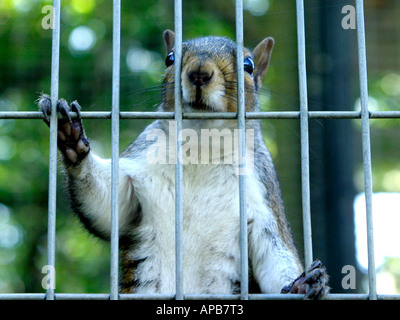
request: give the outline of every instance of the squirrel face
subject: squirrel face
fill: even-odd
[[[237,78],[236,43],[226,38],[220,37],[205,37],[187,41],[182,44],[182,71],[181,75],[182,101],[184,111],[194,111],[237,112]],[[258,110],[257,92],[267,71],[274,42],[273,38],[266,38],[251,52],[244,47],[244,57],[245,97],[246,111],[254,111]],[[174,111],[174,58],[174,33],[166,29],[164,36],[167,52],[166,63],[167,67],[164,77],[164,86],[162,110],[167,111]]]

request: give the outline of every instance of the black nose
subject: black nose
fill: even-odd
[[[192,71],[188,72],[188,77],[191,83],[196,86],[199,87],[205,85],[207,85],[210,81],[212,79],[213,73],[211,73],[211,74],[205,71],[195,70],[197,71]]]

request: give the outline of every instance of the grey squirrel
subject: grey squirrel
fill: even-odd
[[[120,292],[148,294],[175,292],[175,196],[174,163],[152,163],[148,157],[149,150],[155,146],[157,139],[148,138],[153,132],[162,132],[169,138],[169,120],[156,120],[146,128],[120,156],[119,193],[119,231],[121,250],[121,271]],[[184,269],[183,274],[185,294],[230,294],[240,292],[239,205],[239,186],[235,163],[215,163],[211,163],[183,164],[183,245]],[[254,169],[247,174],[247,201],[250,292],[275,293],[305,293],[305,299],[320,299],[328,292],[328,276],[320,261],[316,260],[305,274],[293,241],[291,231],[285,215],[278,178],[270,155],[263,141],[259,120],[246,120],[246,127],[254,131],[254,143],[247,146],[247,155],[253,155]],[[59,99],[56,110],[61,114],[58,120],[58,146],[61,153],[66,174],[67,186],[72,207],[88,230],[102,239],[109,240],[111,223],[110,202],[111,160],[98,157],[90,148],[90,143],[83,128],[78,101],[69,104],[63,99]],[[182,48],[182,106],[184,112],[237,112],[236,44],[225,37],[204,37],[184,42]],[[247,112],[259,111],[257,92],[267,71],[274,43],[273,38],[265,38],[252,52],[244,47],[245,93],[245,108]],[[160,111],[174,111],[174,33],[166,29],[164,36],[167,54]],[[185,120],[182,126],[200,134],[207,128],[231,133],[237,126],[237,120]],[[48,95],[42,93],[37,102],[48,126],[51,112],[51,101]],[[224,155],[230,152],[225,144],[219,147]],[[68,112],[76,112],[79,117],[71,119]],[[170,146],[163,151],[169,153]]]

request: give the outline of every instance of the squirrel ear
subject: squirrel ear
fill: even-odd
[[[166,53],[169,54],[172,50],[174,46],[175,38],[175,34],[173,31],[169,30],[165,30],[163,36],[166,48]]]
[[[259,44],[257,46],[253,51],[253,58],[255,66],[254,74],[254,78],[256,82],[258,88],[260,88],[264,77],[267,71],[272,51],[274,44],[274,39],[270,37],[265,39]]]

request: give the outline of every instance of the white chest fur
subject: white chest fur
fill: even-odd
[[[239,224],[239,190],[238,177],[233,166],[229,165],[184,165],[183,170],[183,201],[184,293],[230,293],[240,277]],[[128,254],[132,260],[141,260],[135,274],[139,284],[136,291],[140,293],[175,293],[175,176],[174,165],[152,165],[137,157],[127,171],[133,170],[132,174],[137,197],[141,205],[142,217],[140,225],[131,232],[138,241],[138,245]],[[248,218],[253,219],[254,214],[270,212],[262,203],[261,193],[254,176],[247,176],[247,185],[252,196],[248,198]]]

